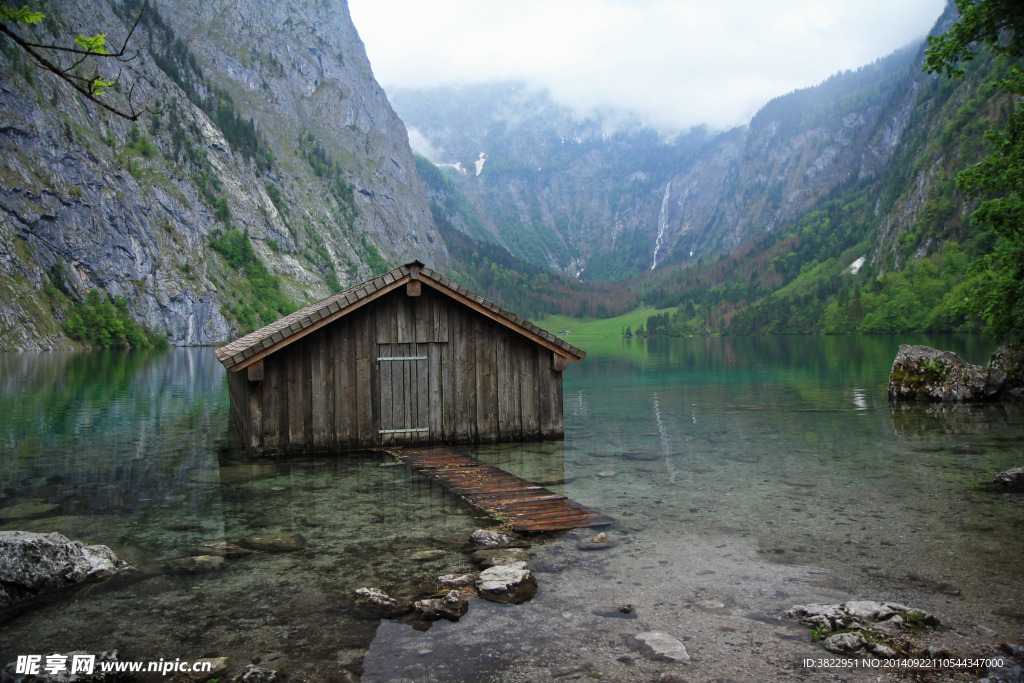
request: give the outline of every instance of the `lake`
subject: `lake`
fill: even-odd
[[[529,603],[516,606],[474,600],[463,620],[425,626],[356,618],[350,601],[353,589],[370,585],[407,597],[417,596],[435,576],[473,568],[462,547],[472,530],[494,524],[387,455],[367,453],[252,461],[233,450],[225,372],[210,349],[125,352],[0,354],[0,528],[59,532],[89,543],[103,543],[144,572],[140,580],[112,587],[96,585],[0,623],[0,666],[22,654],[118,650],[121,660],[150,660],[226,656],[235,672],[250,662],[289,673],[291,680],[412,681],[652,680],[665,675],[743,680],[806,676],[800,660],[825,655],[803,627],[781,615],[794,604],[862,598],[896,600],[934,613],[953,627],[936,641],[956,654],[980,653],[987,642],[1021,639],[1024,621],[1024,495],[995,493],[985,485],[999,471],[1024,464],[1024,414],[1019,406],[889,405],[887,374],[900,343],[928,343],[982,364],[995,346],[981,337],[775,337],[578,341],[590,354],[564,373],[565,441],[464,447],[464,451],[617,518],[610,549],[590,552],[577,546],[593,529],[534,539],[532,565],[541,589]],[[300,532],[304,550],[231,559],[217,572],[187,577],[166,572],[164,562],[196,554],[198,544],[279,532]],[[693,661],[687,666],[654,661],[631,646],[632,634],[663,630],[684,641]],[[410,555],[423,550],[447,551],[434,561],[413,561]],[[850,672],[873,681],[878,671]]]

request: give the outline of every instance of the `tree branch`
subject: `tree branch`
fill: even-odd
[[[114,53],[44,44],[26,40],[4,23],[0,21],[0,33],[5,34],[45,69],[55,74],[79,93],[102,108],[122,118],[135,122],[148,108],[137,111],[132,101],[135,91],[135,83],[130,87],[127,98],[127,110],[120,109],[101,100],[102,90],[121,81],[121,71],[113,81],[102,81],[97,70],[92,78],[77,75],[74,71],[90,57],[112,59],[122,63],[127,63],[139,57],[137,51],[127,57],[127,47],[142,18],[149,1],[145,0],[120,49]],[[42,50],[71,54],[79,57],[69,66],[65,68],[43,55]],[[101,40],[105,34],[95,36],[101,39],[99,49],[103,49]]]

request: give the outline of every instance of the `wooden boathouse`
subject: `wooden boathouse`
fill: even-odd
[[[257,451],[326,450],[377,446],[443,444],[560,438],[564,435],[561,374],[570,359],[577,363],[586,353],[476,294],[416,261],[304,308],[218,349],[215,355],[227,367],[232,410],[247,448]]]

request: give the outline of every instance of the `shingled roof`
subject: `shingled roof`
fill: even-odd
[[[538,343],[577,362],[587,355],[584,351],[469,290],[450,279],[416,261],[401,266],[383,275],[318,301],[217,349],[216,356],[226,368],[237,371],[293,342],[411,280],[418,280]]]

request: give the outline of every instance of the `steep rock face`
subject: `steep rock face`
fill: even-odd
[[[788,226],[835,190],[851,183],[873,179],[887,167],[902,138],[915,104],[918,79],[929,78],[920,74],[920,51],[906,49],[857,71],[838,75],[818,86],[786,95],[767,104],[744,129],[738,129],[716,140],[694,166],[674,176],[668,214],[665,262],[682,262],[719,253],[750,238]]]
[[[279,280],[286,297],[298,306],[412,256],[443,266],[449,258],[435,231],[403,127],[375,81],[344,2],[290,3],[286,9],[270,2],[183,2],[157,2],[131,39],[138,56],[123,72],[120,86],[107,97],[121,106],[131,85],[139,87],[136,102],[155,110],[132,125],[76,95],[7,44],[13,59],[0,65],[0,268],[0,349],[46,349],[70,346],[60,324],[89,288],[127,299],[133,317],[177,345],[214,344],[228,339],[243,327],[236,313],[246,292],[245,272],[230,266],[209,244],[221,230],[244,231],[256,255]],[[110,44],[122,42],[139,6],[98,0],[62,2],[56,16],[32,30],[40,42],[66,43],[68,34],[107,32]]]
[[[221,87],[227,88],[270,141],[275,154],[286,169],[302,130],[312,133],[329,154],[344,166],[348,181],[354,185],[359,213],[354,222],[355,232],[370,235],[398,261],[420,256],[441,266],[448,261],[444,247],[437,236],[426,203],[424,190],[416,172],[405,126],[392,109],[385,94],[374,79],[364,47],[353,24],[345,0],[280,3],[270,1],[224,0],[214,3],[197,0],[163,0],[157,4],[178,34],[188,37],[189,47]]]

